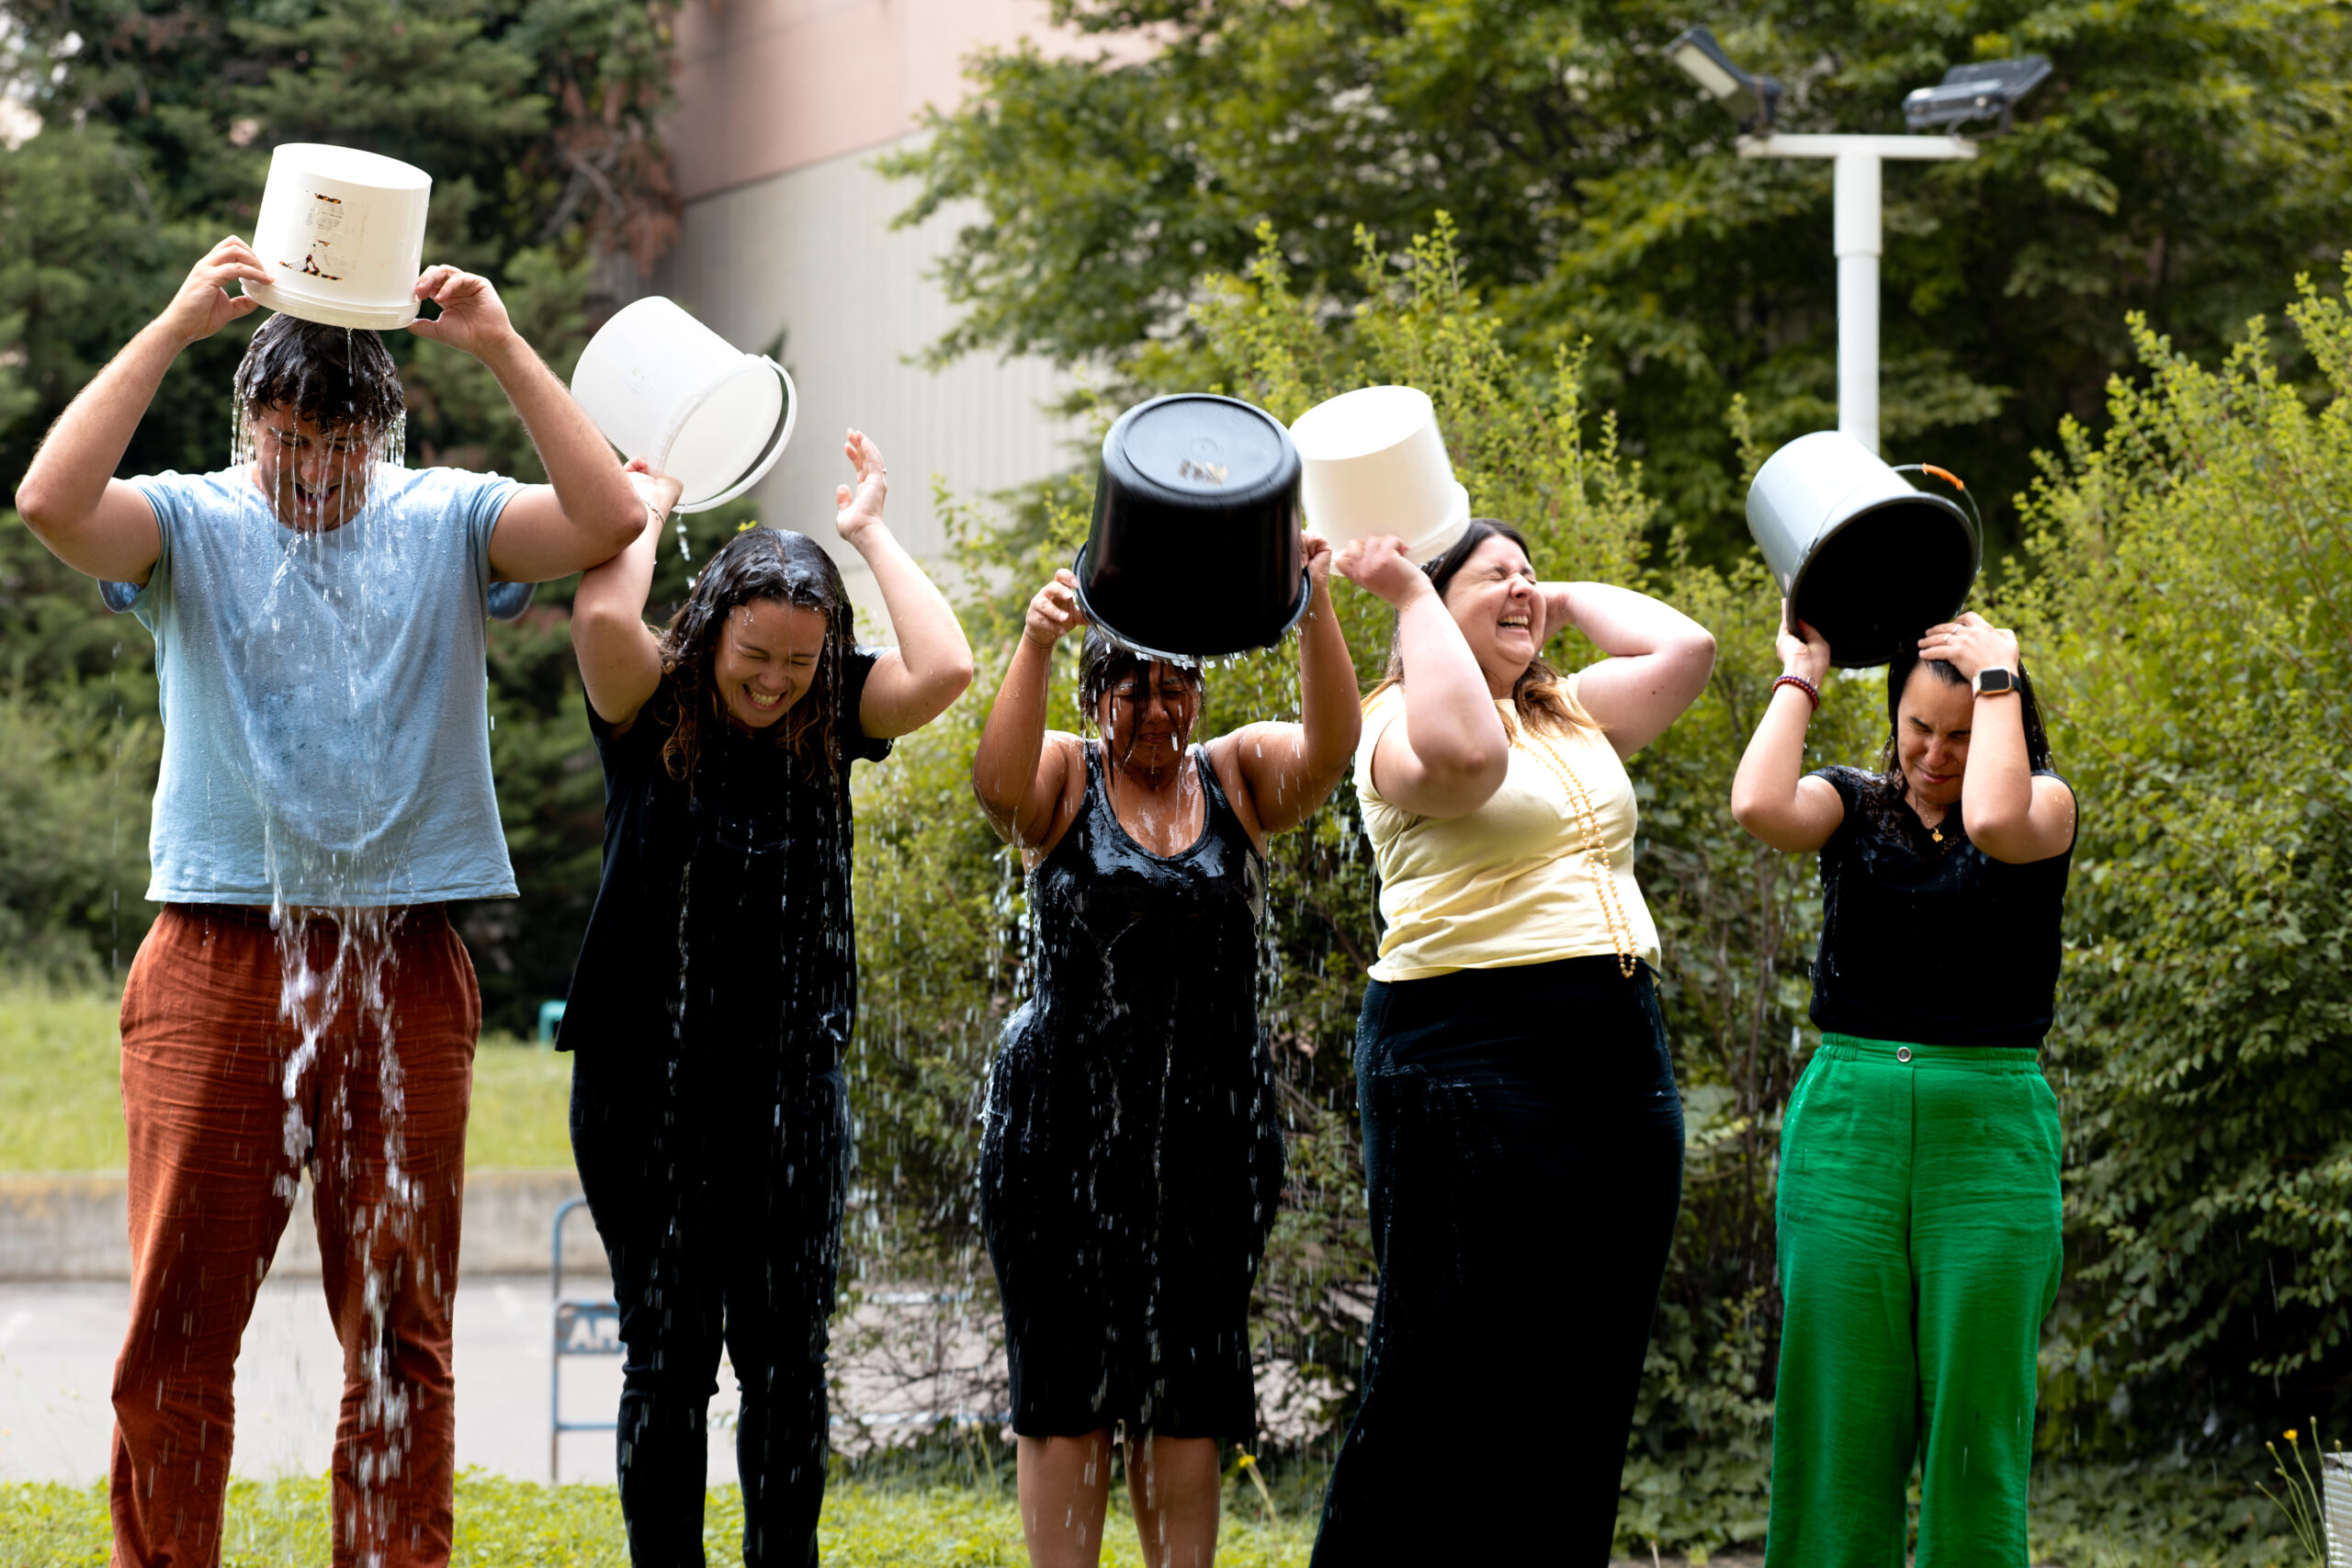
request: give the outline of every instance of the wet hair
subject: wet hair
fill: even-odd
[[[405,400],[395,365],[377,332],[328,326],[280,312],[265,321],[254,333],[235,375],[232,391],[247,419],[270,407],[283,408],[324,429],[358,431],[372,442],[389,434],[403,418]]]
[[[705,723],[727,724],[724,702],[715,678],[716,661],[727,620],[736,608],[762,599],[820,612],[827,630],[813,681],[778,721],[761,732],[780,748],[805,758],[812,747],[836,775],[842,771],[842,750],[834,726],[835,692],[854,640],[853,607],[834,562],[812,539],[797,532],[756,525],[742,530],[713,554],[659,639],[663,672],[673,678],[678,716],[661,754],[666,771],[675,780],[690,777],[701,754]]]
[[[1204,680],[1198,666],[1151,660],[1106,634],[1099,626],[1089,625],[1081,645],[1077,703],[1086,722],[1095,723],[1102,696],[1131,675],[1148,677],[1149,666],[1155,662],[1168,662],[1197,696],[1204,691]]]
[[[1899,761],[1899,730],[1901,700],[1915,671],[1925,667],[1944,686],[1967,686],[1970,682],[1955,665],[1946,660],[1922,659],[1914,642],[1900,643],[1887,666],[1886,705],[1889,729],[1878,767],[1883,784],[1898,797],[1906,795],[1908,784]],[[2020,660],[2016,676],[2029,767],[2034,773],[2052,768],[2052,753],[2030,680]]]
[[[1511,694],[1514,713],[1532,729],[1559,733],[1578,728],[1600,733],[1604,728],[1569,694],[1563,676],[1538,654],[1515,680]],[[1487,539],[1500,536],[1532,558],[1526,538],[1512,525],[1492,518],[1473,518],[1460,540],[1421,568],[1442,598],[1454,578]],[[1403,683],[1405,675],[1401,641],[1401,618],[1395,617],[1387,665],[1382,679],[1366,700],[1367,705],[1389,686]]]

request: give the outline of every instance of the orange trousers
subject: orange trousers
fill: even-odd
[[[295,914],[277,931],[266,911],[174,904],[164,910],[132,963],[122,1002],[122,1089],[128,1134],[131,1317],[115,1376],[110,1497],[116,1568],[208,1568],[218,1562],[233,1427],[233,1369],[256,1294],[289,1217],[302,1168],[311,1169],[325,1299],[344,1352],[344,1383],[332,1463],[334,1562],[376,1568],[447,1563],[451,1551],[454,1442],[452,1318],[460,1230],[464,1140],[481,1002],[469,957],[440,907]]]

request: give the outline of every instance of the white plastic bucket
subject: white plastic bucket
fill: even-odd
[[[419,314],[413,290],[420,272],[432,177],[410,164],[367,152],[324,144],[295,143],[275,148],[252,244],[277,280],[271,285],[244,282],[244,292],[273,310],[329,325],[381,330],[403,328]]]
[[[1303,463],[1302,501],[1309,529],[1338,547],[1354,539],[1384,534],[1402,538],[1416,564],[1432,560],[1461,537],[1470,519],[1467,489],[1457,482],[1428,395],[1408,386],[1374,386],[1342,394],[1308,410],[1290,428]]]
[[[667,298],[649,296],[616,311],[584,348],[571,378],[572,394],[608,439],[628,458],[643,458],[657,470],[676,477],[683,486],[678,513],[706,511],[741,495],[771,469],[791,437],[797,412],[797,397],[788,374],[770,358],[741,352]]]

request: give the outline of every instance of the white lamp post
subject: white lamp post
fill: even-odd
[[[1770,133],[1740,137],[1737,146],[1741,157],[1833,159],[1833,234],[1838,270],[1838,428],[1875,453],[1879,450],[1880,259],[1883,253],[1882,164],[1884,160],[1965,160],[1978,157],[1977,144],[1956,136],[1925,137],[1884,135],[1786,135]]]
[[[1668,57],[1735,116],[1744,131],[1736,145],[1742,158],[1805,158],[1833,160],[1833,245],[1838,277],[1838,428],[1876,454],[1879,447],[1879,271],[1883,244],[1882,196],[1883,161],[1964,161],[1979,155],[1978,144],[1959,136],[1777,134],[1770,124],[1784,89],[1773,77],[1750,74],[1732,62],[1706,28],[1693,26],[1668,46]],[[2037,56],[1953,68],[1937,87],[1917,89],[1904,100],[1906,120],[1916,131],[1931,125],[1954,126],[1996,114],[2004,130],[2015,102],[2051,73],[2047,62]]]

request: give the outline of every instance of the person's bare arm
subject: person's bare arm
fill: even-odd
[[[1227,748],[1248,789],[1261,831],[1268,836],[1295,827],[1326,800],[1344,774],[1360,737],[1362,716],[1353,665],[1330,600],[1329,580],[1333,559],[1328,540],[1307,535],[1305,543],[1313,592],[1299,645],[1302,721],[1250,723],[1213,743],[1213,749]]]
[[[16,491],[17,509],[35,536],[67,566],[97,579],[144,584],[161,552],[161,536],[153,507],[136,487],[112,477],[166,372],[183,349],[259,308],[256,299],[228,294],[224,286],[232,279],[271,283],[271,276],[244,241],[231,235],[198,262],[168,305],[68,405],[37,451]]]
[[[1392,536],[1351,541],[1338,551],[1333,570],[1397,609],[1406,678],[1406,718],[1383,732],[1372,761],[1373,785],[1382,798],[1413,815],[1442,818],[1464,817],[1480,807],[1499,788],[1508,770],[1510,743],[1486,680],[1453,619],[1427,576],[1411,563],[1401,542]]]
[[[583,572],[574,598],[571,633],[587,697],[596,715],[618,732],[625,732],[658,687],[662,671],[657,636],[643,619],[666,516],[681,491],[677,479],[651,473],[640,460],[628,465],[631,482],[641,502],[642,528],[639,538],[620,554]]]
[[[514,327],[489,280],[447,265],[435,265],[419,276],[413,297],[438,304],[440,317],[411,322],[410,333],[469,354],[491,370],[531,435],[551,484],[524,487],[508,501],[492,530],[489,558],[493,577],[504,581],[542,581],[569,575],[618,555],[643,531],[644,509],[611,446],[575,400]]]
[[[1576,689],[1582,706],[1603,726],[1611,746],[1623,760],[1661,736],[1703,691],[1713,668],[1714,638],[1704,627],[1661,601],[1623,588],[1595,582],[1547,582],[1541,585],[1548,628],[1574,625],[1609,657],[1583,671]]]
[[[1043,848],[1055,835],[1056,819],[1074,766],[1082,765],[1075,736],[1047,733],[1046,716],[1052,652],[1060,637],[1083,626],[1086,619],[1077,604],[1075,575],[1064,568],[1032,598],[1020,640],[983,731],[973,765],[973,787],[989,821],[1000,839],[1029,850]]]
[[[2021,694],[2014,691],[1975,698],[1962,790],[1962,821],[1970,841],[1994,860],[2025,864],[2064,853],[2074,841],[2077,807],[2070,789],[2058,779],[2033,775],[2024,737]],[[1973,682],[1981,670],[2001,667],[2015,676],[2020,666],[2015,634],[1993,627],[1975,612],[1965,612],[1954,622],[1930,627],[1918,643],[1922,657],[1947,660]]]
[[[1824,780],[1807,775],[1804,766],[1804,736],[1815,705],[1807,692],[1791,684],[1775,687],[1764,716],[1743,755],[1733,783],[1731,808],[1741,828],[1771,848],[1787,852],[1811,852],[1824,846],[1843,821],[1844,807],[1836,788]],[[1830,666],[1830,649],[1810,624],[1799,622],[1793,634],[1786,626],[1785,622],[1775,642],[1785,672],[1811,682],[1817,691]]]
[[[946,599],[889,531],[882,516],[888,491],[888,468],[878,449],[862,432],[851,430],[843,449],[857,472],[858,486],[837,485],[837,531],[865,560],[881,592],[898,646],[883,651],[869,672],[860,701],[859,726],[869,738],[888,739],[909,734],[944,712],[968,687],[974,671],[968,641]]]

